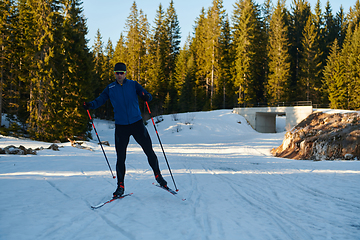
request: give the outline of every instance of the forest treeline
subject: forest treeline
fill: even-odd
[[[116,62],[127,63],[127,77],[142,84],[155,98],[151,103],[153,112],[160,114],[230,108],[242,105],[250,106],[256,103],[275,104],[280,102],[309,101],[315,104],[329,104],[331,108],[360,109],[360,58],[360,31],[359,27],[360,7],[359,0],[346,13],[342,7],[335,14],[328,0],[322,10],[320,0],[313,7],[305,0],[293,0],[290,9],[286,8],[285,1],[279,0],[273,3],[269,0],[259,4],[252,0],[235,0],[233,12],[227,13],[221,0],[214,0],[208,8],[203,8],[194,22],[193,31],[180,47],[181,30],[173,0],[166,9],[160,3],[151,26],[145,12],[137,7],[136,0],[132,4],[123,32],[119,33],[119,39],[114,45],[110,40],[103,42],[100,28],[96,34],[94,43],[90,49],[87,37],[87,25],[80,0],[1,0],[0,11],[0,39],[1,55],[0,110],[15,122],[21,122],[1,132],[24,132],[31,138],[49,141],[76,137],[88,138],[90,127],[87,114],[81,106],[83,102],[95,99],[110,82],[114,81],[113,67]],[[96,117],[112,119],[112,106],[109,102],[93,112]]]

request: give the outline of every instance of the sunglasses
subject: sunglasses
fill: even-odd
[[[115,74],[119,74],[122,75],[126,73],[126,71],[114,71]]]

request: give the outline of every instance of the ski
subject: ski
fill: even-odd
[[[160,188],[165,190],[175,196],[177,196],[177,192],[168,187],[164,187],[156,183],[153,183],[153,185]],[[187,199],[183,198],[182,197],[182,201],[184,201]]]
[[[122,199],[126,197],[126,196],[130,196],[134,193],[131,193],[123,195],[121,197],[117,198],[112,198],[112,199],[107,201],[103,203],[101,203],[95,206],[91,206],[91,209],[97,209],[105,205],[118,199]]]

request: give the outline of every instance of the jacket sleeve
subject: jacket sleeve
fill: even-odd
[[[144,95],[144,94],[149,96],[148,102],[149,101],[153,100],[152,99],[152,95],[147,91],[137,82],[135,82],[135,86],[137,95],[141,97]]]
[[[95,109],[103,105],[109,98],[109,87],[107,86],[101,94],[94,100],[90,102],[93,105],[89,108],[94,109]]]

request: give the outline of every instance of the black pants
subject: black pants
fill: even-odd
[[[155,175],[160,174],[159,163],[156,155],[152,147],[152,142],[148,132],[142,120],[129,125],[117,125],[116,123],[115,130],[115,145],[117,156],[117,162],[116,167],[118,183],[123,183],[125,175],[126,169],[125,165],[126,155],[126,151],[129,141],[131,134],[136,141],[142,148],[148,159],[148,162],[152,169]]]

